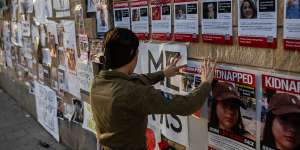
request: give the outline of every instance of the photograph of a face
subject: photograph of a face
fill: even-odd
[[[217,19],[217,2],[207,2],[203,3],[203,18],[206,19]]]
[[[183,5],[175,5],[175,16],[176,20],[185,20],[186,18],[186,4],[181,4]]]
[[[243,19],[256,19],[257,17],[257,0],[240,0],[240,18]]]

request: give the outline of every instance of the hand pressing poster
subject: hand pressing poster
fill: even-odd
[[[149,73],[159,71],[164,69],[168,65],[170,60],[170,56],[181,56],[182,58],[178,63],[178,65],[183,65],[187,63],[187,49],[186,45],[174,44],[167,44],[163,45],[159,44],[146,43],[140,46],[145,48],[140,49],[140,54],[139,63],[142,69],[142,73]],[[169,139],[175,142],[183,145],[187,147],[189,146],[188,140],[188,136],[187,117],[180,116],[174,115],[168,115],[162,114],[160,115],[151,115],[147,118],[149,118],[149,124],[159,124],[162,134]],[[181,76],[180,75],[174,77],[165,79],[164,82],[156,83],[155,88],[162,90],[166,100],[170,100],[176,94],[180,94],[180,90],[181,84],[180,80]]]
[[[115,2],[113,3],[114,19],[114,23],[115,27],[125,28],[130,29],[130,20],[129,3],[127,1],[123,2],[122,1],[120,2]]]
[[[196,0],[174,0],[174,40],[178,41],[189,42],[198,42],[199,40],[199,24],[198,5],[198,1]]]
[[[299,76],[284,75],[273,73],[262,73],[262,91],[263,95],[261,101],[261,150],[296,150],[300,149],[300,120],[299,122],[300,114],[300,80]]]
[[[300,50],[300,27],[299,29],[300,23],[300,0],[285,0],[284,3],[284,48],[290,50]]]
[[[277,46],[277,0],[238,0],[238,27],[239,45],[242,46],[254,47],[267,48],[271,48],[275,49]]]
[[[102,5],[102,2],[99,6],[99,9],[98,7],[96,15],[97,23],[97,37],[102,39],[104,37],[104,33],[108,31],[109,27],[108,29],[108,9],[106,4],[104,2]]]
[[[152,0],[151,3],[151,13],[152,29],[151,38],[155,40],[170,40],[172,39],[171,32],[171,0],[164,0],[163,2],[159,0]]]
[[[70,7],[69,0],[53,0],[53,9],[55,13],[56,18],[57,17],[61,17],[70,16]]]
[[[35,18],[37,22],[45,23],[47,19],[47,17],[52,17],[52,1],[50,0],[33,0],[35,13]]]
[[[93,117],[91,106],[89,103],[85,102],[84,103],[84,118],[82,127],[85,129],[86,129],[94,133],[95,135],[96,133],[96,125],[94,120]]]
[[[37,118],[38,120],[45,129],[58,141],[59,141],[59,130],[58,126],[57,109],[57,97],[55,91],[54,91],[48,87],[41,84],[35,81],[35,96],[36,100]]]
[[[202,38],[204,42],[220,44],[224,44],[231,45],[233,44],[232,32],[232,1],[230,0],[203,0],[202,3]]]
[[[212,90],[212,94],[208,101],[208,115],[209,119],[208,126],[208,130],[209,150],[230,150],[234,149],[251,150],[255,150],[256,148],[257,115],[256,109],[257,105],[256,73],[251,70],[246,70],[241,68],[237,68],[228,66],[219,66],[215,72],[215,78],[216,80],[213,84]]]
[[[131,1],[130,5],[131,7],[131,14],[132,30],[137,36],[140,40],[148,40],[149,38],[149,21],[148,12],[149,14],[148,7],[148,1],[142,0],[134,0],[136,1]]]

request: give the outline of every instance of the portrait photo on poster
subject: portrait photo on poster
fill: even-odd
[[[203,19],[217,19],[217,2],[204,2],[203,5]]]
[[[257,17],[257,0],[240,0],[240,18],[243,19],[256,19]]]
[[[287,0],[286,3],[286,19],[300,19],[300,0]]]
[[[153,6],[155,7],[152,7],[152,20],[161,20],[161,7],[157,6]]]
[[[176,5],[175,8],[175,16],[177,17],[174,17],[178,20],[185,20],[186,18],[186,4],[181,4],[183,5]]]
[[[140,13],[138,8],[134,9],[132,11],[132,21],[140,21]]]

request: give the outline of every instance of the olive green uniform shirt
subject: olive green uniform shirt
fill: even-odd
[[[129,76],[120,72],[114,71],[102,71],[96,76],[91,89],[91,105],[94,119],[96,124],[97,138],[99,140],[100,144],[113,150],[146,150],[146,139],[145,134],[147,126],[147,116],[150,114],[164,114],[189,115],[200,109],[209,93],[211,88],[211,84],[207,82],[203,83],[198,87],[188,96],[182,96],[178,95],[174,96],[172,100],[166,101],[161,91],[154,88],[152,85],[164,79],[164,75],[162,71],[157,72],[144,75]]]

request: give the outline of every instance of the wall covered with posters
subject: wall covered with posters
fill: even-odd
[[[181,70],[183,74],[165,80],[153,86],[163,91],[166,100],[170,100],[175,95],[187,95],[201,83],[201,70],[204,58],[209,57],[216,58],[219,64],[215,73],[216,79],[215,87],[212,91],[210,96],[201,109],[190,116],[164,115],[152,115],[148,116],[149,123],[146,135],[149,150],[158,150],[169,146],[178,150],[221,149],[225,150],[236,149],[248,150],[257,149],[299,149],[300,143],[299,130],[300,98],[300,0],[294,0],[143,0],[122,1],[88,0],[12,0],[10,1],[0,1],[1,19],[1,42],[0,60],[1,66],[0,85],[18,100],[29,97],[23,101],[19,101],[56,140],[64,143],[74,149],[96,149],[95,126],[91,113],[89,98],[89,88],[94,78],[95,70],[94,63],[99,63],[97,58],[103,53],[101,47],[104,33],[113,26],[131,29],[141,40],[139,50],[139,62],[135,72],[140,73],[147,73],[162,70],[168,65],[170,56],[179,55],[183,58],[178,64],[187,66]],[[13,89],[22,89],[15,94]]]

